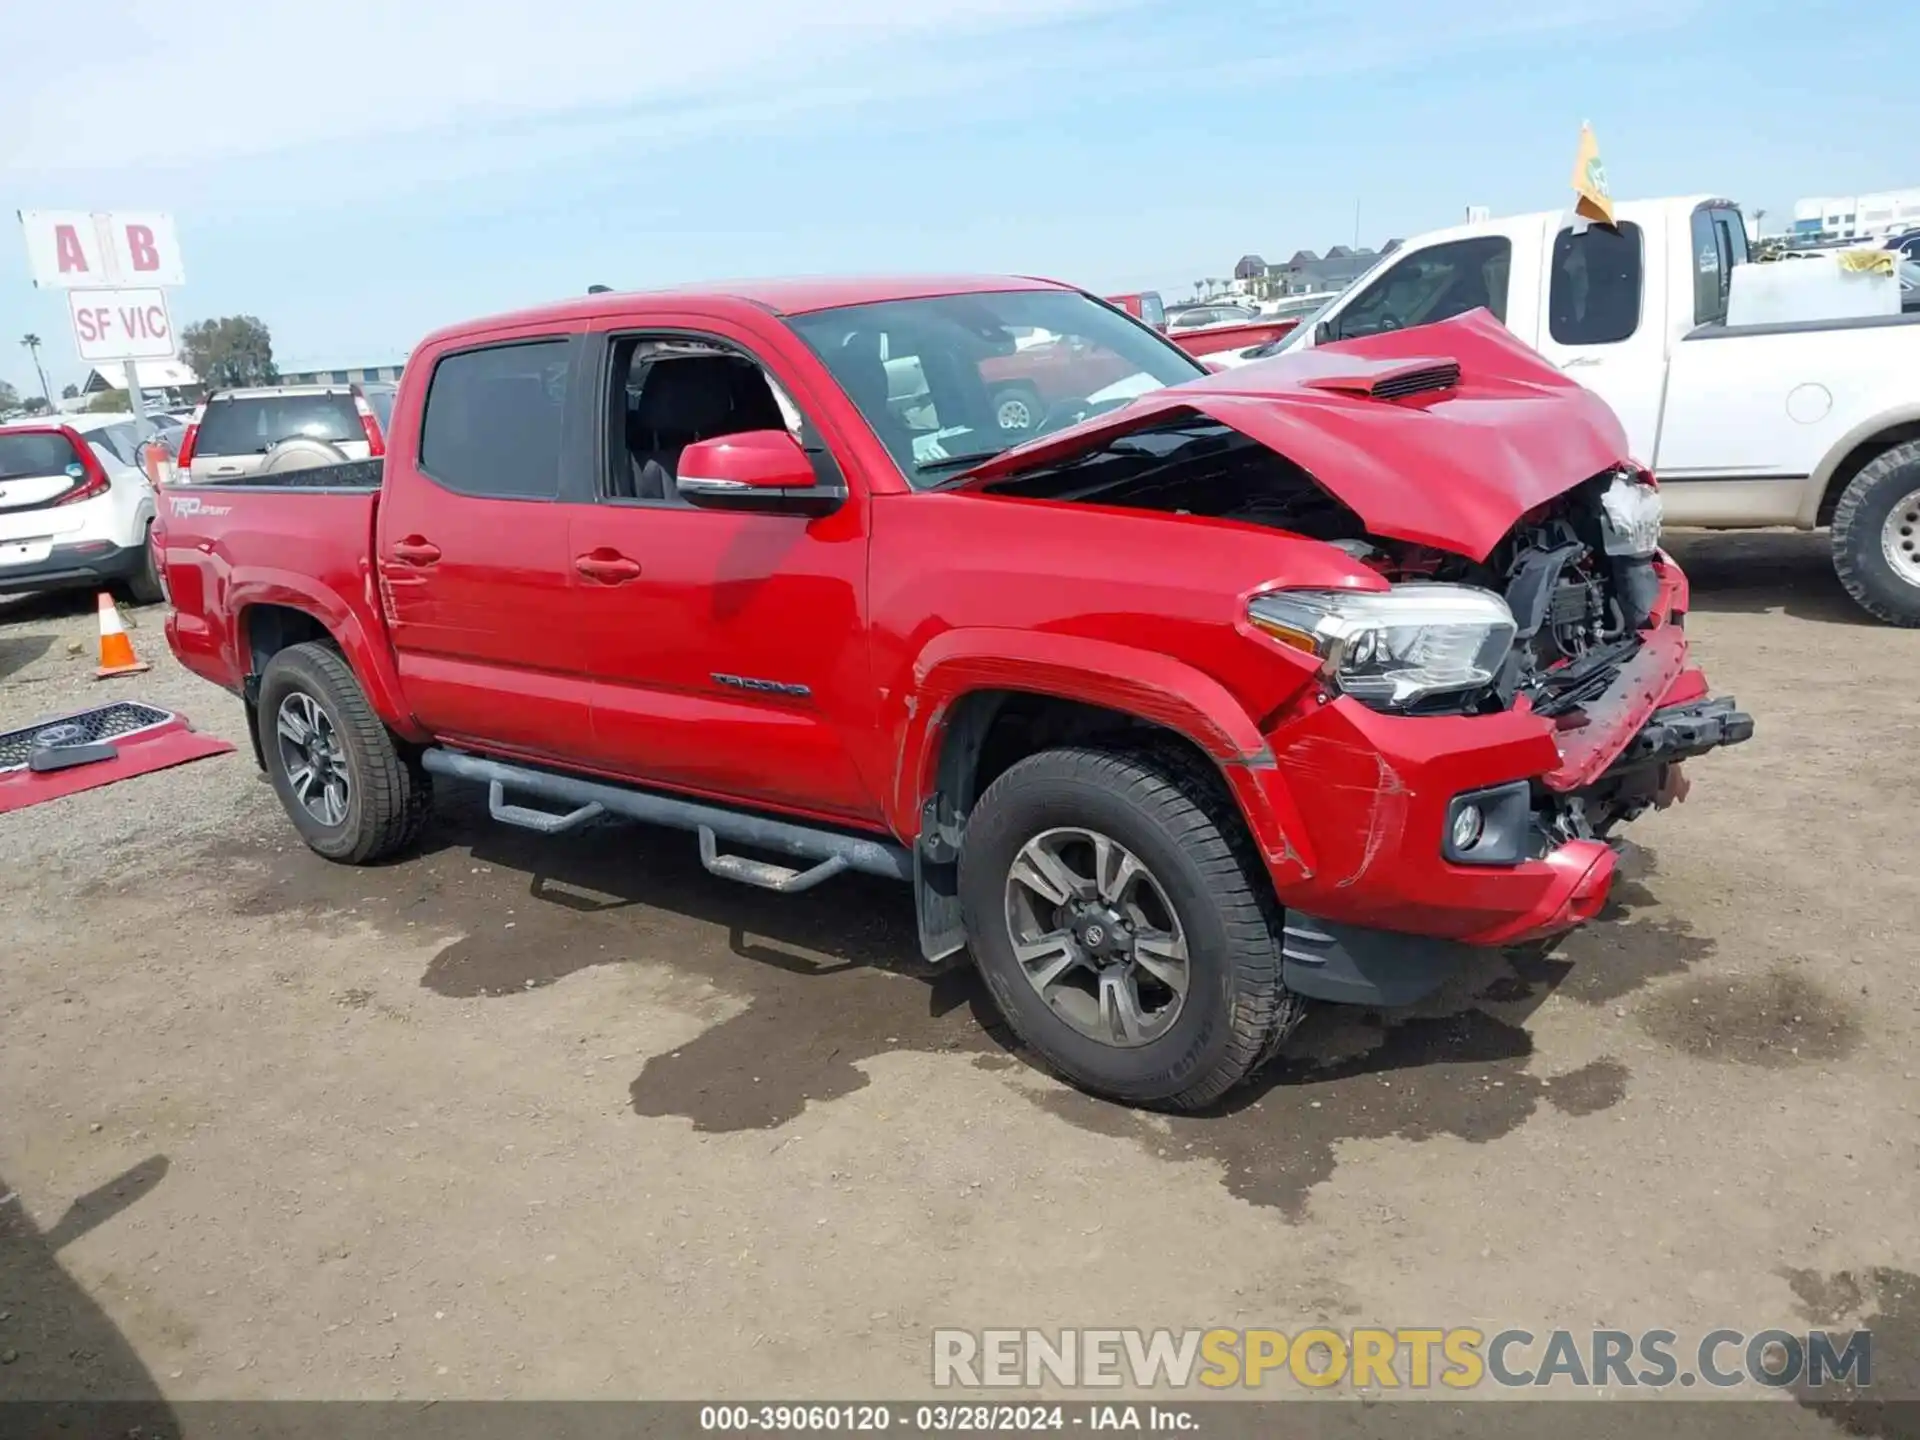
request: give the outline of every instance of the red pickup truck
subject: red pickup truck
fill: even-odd
[[[1613,828],[1681,792],[1680,761],[1747,737],[1752,724],[1688,662],[1685,578],[1658,549],[1659,498],[1608,409],[1481,314],[1212,375],[1149,327],[1072,288],[1023,279],[768,283],[725,290],[601,295],[439,331],[412,352],[381,460],[166,490],[154,541],[172,606],[167,639],[186,666],[244,698],[262,765],[307,844],[333,861],[370,863],[416,836],[436,780],[486,784],[497,820],[555,833],[615,815],[692,830],[714,874],[779,891],[801,891],[852,869],[910,883],[927,962],[971,952],[1010,1025],[1045,1062],[1082,1087],[1132,1103],[1192,1108],[1212,1102],[1278,1049],[1310,997],[1387,1006],[1420,999],[1474,948],[1552,935],[1595,916],[1614,877]],[[1035,329],[1125,361],[1123,382],[1051,405],[1034,438],[1009,449],[982,372]],[[926,383],[898,396],[888,368],[909,356]]]

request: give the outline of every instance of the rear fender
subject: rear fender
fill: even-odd
[[[427,743],[433,736],[421,727],[407,706],[384,632],[370,633],[364,616],[379,614],[379,598],[372,585],[370,572],[362,572],[368,586],[358,605],[312,576],[286,571],[269,571],[234,579],[229,603],[236,620],[232,641],[234,672],[244,676],[256,673],[255,656],[251,653],[252,609],[261,606],[279,606],[312,616],[336,643],[377,715],[395,734],[415,743]]]
[[[1081,702],[1128,714],[1181,735],[1204,751],[1219,767],[1270,865],[1305,864],[1302,828],[1278,776],[1274,757],[1257,725],[1230,692],[1212,677],[1167,655],[1073,635],[993,628],[947,630],[920,652],[901,734],[889,816],[897,835],[918,837],[925,803],[931,796],[948,717],[961,697],[977,691],[1013,691]]]

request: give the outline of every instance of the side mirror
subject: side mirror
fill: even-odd
[[[708,509],[815,515],[829,513],[845,500],[844,488],[820,486],[810,458],[795,438],[786,430],[757,430],[694,443],[682,451],[675,470],[678,493],[691,504]]]
[[[1322,320],[1316,324],[1313,334],[1313,340],[1315,345],[1330,343],[1334,338],[1332,326],[1330,321]]]

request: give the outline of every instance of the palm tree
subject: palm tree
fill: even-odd
[[[38,352],[43,342],[38,335],[30,332],[21,339],[21,345],[30,350],[41,384],[43,397],[46,401],[49,413],[54,409],[51,393],[44,370],[40,364]]]

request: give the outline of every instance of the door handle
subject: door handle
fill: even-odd
[[[393,544],[391,553],[396,560],[409,565],[424,566],[434,564],[442,555],[438,547],[418,536],[410,536]]]
[[[588,578],[607,584],[616,584],[638,578],[643,570],[638,562],[610,550],[601,549],[575,557],[574,565],[577,571]]]

